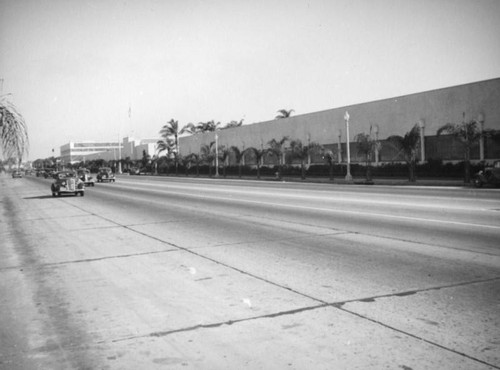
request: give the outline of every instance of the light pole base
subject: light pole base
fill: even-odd
[[[353,178],[351,174],[347,174],[345,177],[345,181],[349,183],[352,183],[353,182]]]

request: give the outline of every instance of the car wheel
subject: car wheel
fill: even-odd
[[[80,194],[83,198],[84,195],[84,191],[81,191]]]
[[[483,184],[480,178],[476,177],[473,180],[473,184],[476,188],[480,188],[484,185]]]

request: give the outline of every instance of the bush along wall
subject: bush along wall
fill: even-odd
[[[416,169],[417,182],[419,178],[446,178],[461,179],[464,175],[464,162],[450,163],[443,163],[443,161],[438,159],[430,159],[424,163],[417,164]],[[398,162],[399,163],[382,163],[376,166],[372,163],[371,170],[372,178],[408,178],[408,168],[406,164]],[[330,174],[330,166],[327,164],[311,164],[306,172],[306,177],[316,177],[329,178]],[[352,163],[350,167],[352,176],[356,178],[364,178],[366,175],[366,164]],[[285,165],[281,175],[291,177],[301,177],[301,169],[300,165]],[[278,170],[278,166],[273,166],[265,165],[260,167],[260,173],[261,177],[275,177]],[[344,178],[347,172],[346,164],[333,164],[333,178]],[[196,166],[193,165],[187,168],[179,164],[178,176],[197,176]],[[245,165],[241,167],[241,173],[243,177],[257,177],[257,167]],[[158,167],[158,174],[164,175],[175,176],[175,166],[167,166]],[[239,172],[238,166],[231,165],[226,167],[226,175],[233,178],[238,176]],[[494,163],[477,163],[471,164],[471,173],[473,174]],[[205,164],[199,166],[199,176],[209,176],[209,166]],[[219,166],[219,176],[223,177],[223,167]],[[210,172],[212,177],[215,173],[215,168],[211,165]]]

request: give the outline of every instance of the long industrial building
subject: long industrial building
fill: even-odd
[[[420,160],[424,161],[430,158],[450,161],[463,159],[463,151],[457,141],[449,137],[436,135],[438,129],[448,123],[460,123],[464,120],[477,120],[484,129],[500,130],[500,78],[488,80],[397,97],[331,109],[323,111],[299,115],[218,131],[218,144],[228,147],[235,146],[242,150],[249,147],[266,148],[269,141],[273,139],[279,140],[287,135],[291,140],[300,140],[305,144],[312,141],[335,150],[342,148],[341,153],[345,153],[346,133],[345,112],[349,113],[349,140],[353,161],[362,161],[361,157],[356,157],[356,145],[353,138],[358,134],[372,131],[381,141],[392,135],[404,135],[416,124],[420,125],[422,134]],[[215,132],[197,134],[180,138],[180,155],[200,152],[201,147],[215,140]],[[472,160],[487,160],[500,159],[500,147],[495,140],[485,139],[473,149]],[[401,155],[388,145],[383,145],[378,160],[384,162],[402,160]],[[251,164],[251,157],[246,163]]]

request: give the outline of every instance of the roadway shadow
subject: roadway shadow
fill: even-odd
[[[40,196],[26,197],[22,199],[26,199],[29,200],[32,199],[44,199],[53,198],[53,196],[51,195],[42,195],[44,196]]]

